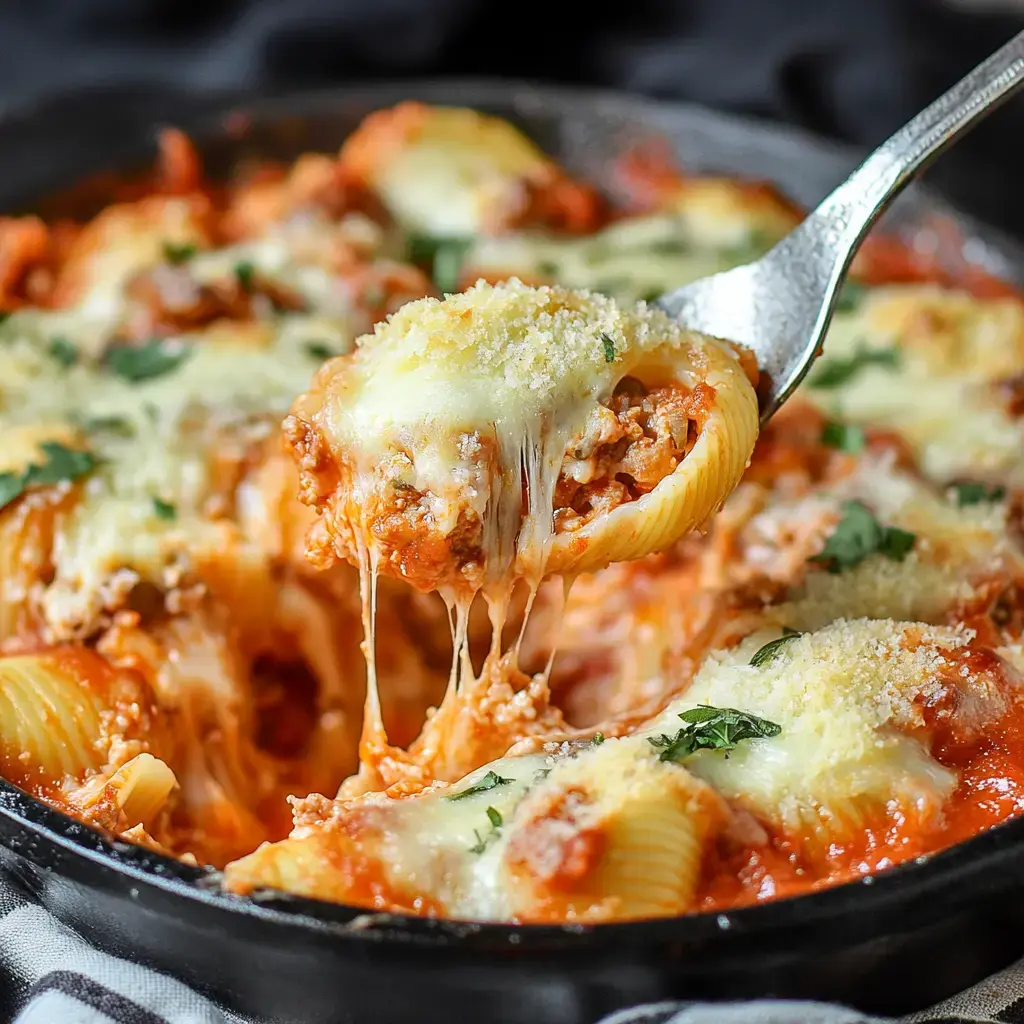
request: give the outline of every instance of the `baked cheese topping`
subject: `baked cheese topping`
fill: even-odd
[[[665,470],[703,473],[701,496],[679,491],[671,509],[661,509],[654,500],[636,503],[637,512],[664,526],[651,532],[635,525],[637,540],[623,552],[593,537],[585,562],[589,566],[638,555],[669,542],[704,519],[735,482],[752,446],[757,424],[754,392],[730,347],[687,331],[659,311],[641,305],[627,312],[602,295],[559,288],[531,288],[514,281],[496,288],[481,282],[462,294],[410,304],[360,341],[351,357],[337,360],[322,371],[312,392],[297,402],[291,428],[302,468],[310,472],[311,503],[329,508],[326,523],[339,555],[360,562],[375,552],[385,568],[394,560],[383,538],[381,491],[410,491],[420,499],[424,527],[473,551],[461,562],[453,549],[453,567],[442,582],[456,594],[461,572],[475,591],[484,583],[504,583],[512,570],[536,584],[546,571],[553,537],[556,483],[567,459],[578,463],[590,433],[600,443],[605,424],[590,420],[626,376],[699,394],[709,408],[692,413],[700,432],[686,462],[678,458]],[[323,444],[331,451],[341,491],[324,497]],[[583,533],[576,533],[574,554],[561,556],[557,568],[582,568]],[[394,570],[416,582],[415,567],[403,558]],[[615,512],[620,520],[629,510],[620,506]],[[437,585],[427,576],[424,590]]]
[[[238,529],[232,495],[219,487],[211,448],[236,461],[275,442],[275,433],[292,399],[318,362],[307,350],[312,338],[338,352],[352,343],[346,319],[302,314],[283,317],[281,323],[215,324],[200,333],[165,338],[110,356],[111,321],[92,322],[87,315],[75,310],[58,313],[15,313],[0,328],[0,373],[3,377],[0,428],[7,436],[40,424],[34,449],[23,453],[22,464],[4,467],[17,470],[40,457],[39,443],[51,439],[89,452],[97,466],[81,486],[81,499],[64,519],[60,540],[54,551],[54,577],[40,600],[50,635],[60,640],[92,632],[102,611],[114,611],[134,583],[143,579],[171,590],[208,554],[247,541]],[[112,590],[109,581],[119,573],[119,585]]]
[[[934,286],[892,286],[871,290],[858,299],[853,309],[837,315],[829,335],[827,351],[809,378],[803,394],[821,408],[849,420],[895,429],[912,447],[925,475],[942,484],[970,477],[1021,485],[1018,453],[1024,438],[1024,428],[1013,402],[1024,342],[1024,305],[1016,298],[978,300],[962,292],[942,290]]]

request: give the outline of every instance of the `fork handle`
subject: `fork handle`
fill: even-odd
[[[854,247],[882,212],[910,180],[967,129],[1010,97],[1024,82],[1024,32],[1021,32],[974,69],[900,129],[870,155],[850,177],[823,201],[811,216],[823,215],[846,226],[841,243]]]

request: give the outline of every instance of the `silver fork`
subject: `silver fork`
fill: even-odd
[[[869,228],[913,177],[970,127],[1012,95],[1024,82],[1024,31],[992,55],[882,144],[794,230],[758,261],[700,280],[661,297],[657,304],[692,329],[742,343],[753,351],[769,382],[761,398],[761,422],[766,421],[790,395],[808,371],[821,346],[846,270]]]

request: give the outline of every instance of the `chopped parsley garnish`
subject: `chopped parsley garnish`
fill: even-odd
[[[604,355],[606,363],[610,363],[614,361],[616,354],[615,344],[613,339],[606,333],[602,333],[601,337]]]
[[[239,285],[244,292],[251,293],[254,287],[256,270],[254,264],[250,261],[240,261],[234,265],[234,274]]]
[[[661,749],[658,760],[679,763],[699,749],[721,750],[727,753],[732,750],[743,740],[772,737],[779,735],[782,726],[752,714],[734,709],[700,706],[683,712],[678,717],[686,723],[673,738],[664,734],[649,739],[650,744]]]
[[[197,247],[193,244],[188,243],[180,244],[169,242],[164,242],[163,247],[163,252],[165,260],[171,264],[178,265],[185,263],[194,257],[197,252]]]
[[[640,296],[640,300],[650,304],[656,302],[664,293],[663,289],[657,288],[655,289],[651,289]]]
[[[304,347],[305,351],[314,359],[325,360],[332,358],[338,354],[338,353],[325,343],[314,341],[305,343]]]
[[[77,479],[91,472],[97,466],[97,460],[90,452],[68,448],[58,442],[42,442],[39,447],[46,458],[45,463],[29,465],[22,473],[5,472],[0,474],[0,508],[4,507],[28,489],[35,486],[44,486]]]
[[[1005,487],[998,485],[991,486],[978,482],[962,482],[953,485],[952,488],[955,492],[957,505],[963,507],[986,502],[994,502],[1002,500],[1006,493]]]
[[[503,818],[500,812],[492,806],[486,807],[486,814],[491,826],[490,832],[482,837],[478,829],[474,829],[474,835],[476,839],[476,843],[469,848],[469,852],[476,854],[480,854],[484,852],[489,841],[497,836],[503,825]]]
[[[408,233],[405,239],[406,252],[410,261],[430,269],[431,275],[436,286],[441,293],[452,293],[457,290],[465,256],[472,244],[472,240],[455,237],[440,237],[416,233]]]
[[[152,338],[140,347],[118,346],[111,348],[107,353],[104,361],[107,368],[117,376],[131,383],[137,383],[161,376],[177,368],[190,355],[190,350],[179,342],[173,343],[161,338]]]
[[[863,299],[867,291],[865,286],[854,281],[848,279],[842,285],[836,298],[834,309],[836,313],[847,313],[855,311]]]
[[[177,510],[175,505],[158,497],[153,497],[153,511],[155,516],[160,519],[166,521],[174,521],[177,517]]]
[[[550,260],[541,260],[536,265],[536,270],[538,274],[547,277],[556,277],[559,271],[559,264]]]
[[[863,427],[856,424],[847,424],[836,421],[830,421],[824,426],[821,436],[821,442],[828,446],[850,454],[860,453],[865,447],[866,439]]]
[[[800,631],[795,630],[783,626],[783,635],[767,643],[757,650],[751,658],[750,665],[756,667],[761,667],[773,661],[785,645],[802,635]]]
[[[458,800],[484,792],[488,791],[502,785],[510,784],[514,780],[504,778],[500,776],[492,770],[486,773],[478,782],[464,790],[456,794],[446,797],[446,799],[453,800]]]
[[[605,742],[605,738],[602,732],[596,732],[591,741],[593,745],[600,745]]]
[[[78,360],[78,349],[73,343],[63,336],[56,336],[51,339],[48,349],[48,354],[63,367],[67,368],[73,366]]]
[[[12,315],[12,311],[0,311],[0,324],[4,323]]]
[[[842,504],[843,517],[828,538],[822,551],[808,560],[823,565],[827,571],[836,574],[857,565],[870,555],[877,553],[901,563],[913,547],[916,539],[914,534],[897,528],[880,524],[870,509],[858,501],[847,501]]]
[[[82,422],[82,429],[87,433],[108,433],[123,437],[131,437],[135,435],[135,428],[129,419],[121,416],[93,417]]]
[[[415,232],[410,232],[405,235],[404,243],[406,256],[410,262],[422,265],[431,265],[437,249],[443,240],[436,237]]]
[[[900,352],[895,348],[879,349],[869,349],[862,346],[848,358],[835,358],[823,360],[808,382],[809,386],[820,389],[830,389],[839,387],[853,379],[865,368],[872,365],[891,369],[900,366]]]
[[[469,242],[452,240],[444,243],[438,247],[434,256],[432,268],[432,275],[437,288],[444,294],[457,292],[465,255],[469,247]]]

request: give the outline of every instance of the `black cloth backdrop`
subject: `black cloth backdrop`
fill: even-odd
[[[823,134],[865,146],[873,145],[1024,24],[1024,15],[970,13],[932,0],[629,0],[625,3],[568,0],[220,0],[8,0],[0,5],[0,111],[46,95],[100,85],[130,88],[273,90],[375,78],[446,74],[496,75],[624,88],[792,122]],[[1018,171],[1024,151],[1024,100],[1019,100],[994,116],[931,172],[932,181],[964,207],[1024,237],[1024,197]]]

